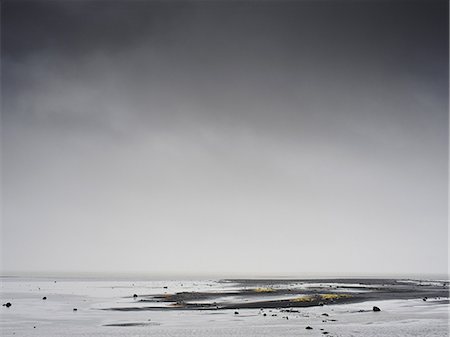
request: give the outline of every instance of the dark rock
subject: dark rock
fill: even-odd
[[[44,296],[42,299],[42,300],[46,300],[48,298]]]
[[[372,310],[375,312],[380,312],[381,310],[379,307],[375,306],[374,305]]]
[[[234,312],[235,316],[236,315],[240,313],[237,311]]]
[[[265,314],[264,312],[263,316],[267,316],[266,312]]]
[[[424,296],[423,301],[427,301],[427,299],[429,298],[425,297]]]
[[[133,294],[133,298],[137,298],[139,296],[137,294]]]
[[[304,329],[310,330],[314,329],[310,326],[308,326]]]
[[[329,333],[327,331],[323,331],[325,332],[322,332],[322,334],[326,334],[325,335]]]
[[[73,311],[77,311],[77,308],[73,308]]]
[[[6,307],[8,308],[11,307],[12,304],[9,302],[6,303],[2,305]]]
[[[325,313],[323,313],[322,316],[329,316],[329,314]]]

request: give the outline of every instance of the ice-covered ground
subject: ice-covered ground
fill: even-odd
[[[11,307],[0,306],[0,318],[1,336],[161,336],[249,336],[323,336],[326,331],[328,336],[371,336],[375,337],[396,336],[400,337],[413,336],[442,337],[449,336],[448,324],[449,310],[448,301],[433,299],[393,300],[290,309],[290,312],[282,309],[241,309],[237,315],[233,310],[192,310],[114,311],[102,309],[132,305],[146,305],[133,298],[132,294],[145,295],[172,293],[184,291],[220,292],[237,290],[237,284],[212,281],[117,281],[94,280],[46,279],[1,278],[1,303],[11,302]],[[374,312],[370,309],[375,305],[381,308],[382,312]],[[304,329],[311,325],[311,330]]]

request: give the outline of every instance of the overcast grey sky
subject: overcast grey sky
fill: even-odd
[[[182,1],[156,2],[106,1],[7,1],[2,1],[2,273],[45,272],[145,273],[152,275],[296,276],[306,273],[344,274],[421,273],[446,273],[448,240],[447,216],[448,130],[448,1]]]

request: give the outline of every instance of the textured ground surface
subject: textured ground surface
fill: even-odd
[[[448,327],[449,301],[448,303],[448,281],[380,280],[369,279],[285,280],[176,281],[175,281],[135,281],[2,278],[1,303],[11,302],[11,307],[0,306],[0,324],[2,336],[231,336],[374,336],[449,336]],[[381,312],[372,312],[373,306],[381,307]]]

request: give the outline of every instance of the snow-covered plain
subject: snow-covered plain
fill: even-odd
[[[142,281],[86,279],[1,278],[1,303],[11,302],[11,307],[0,306],[0,320],[1,336],[151,336],[244,336],[248,337],[257,336],[326,336],[404,337],[411,336],[444,337],[449,336],[448,320],[449,316],[449,308],[448,299],[427,299],[393,300],[299,308],[289,311],[281,309],[241,309],[237,315],[233,310],[163,310],[167,303],[160,303],[162,310],[142,311],[114,311],[102,309],[127,306],[145,306],[149,303],[140,302],[133,298],[133,293],[139,296],[192,291],[212,292],[237,291],[238,285],[231,282],[205,281]],[[374,305],[381,308],[382,312],[375,312],[371,310]],[[307,325],[314,329],[306,330]]]

